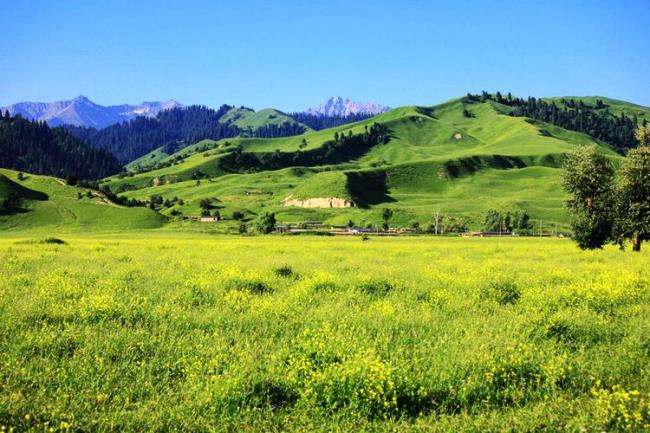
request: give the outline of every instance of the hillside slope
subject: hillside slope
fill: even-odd
[[[270,139],[238,138],[204,143],[189,152],[168,156],[166,167],[128,177],[106,179],[105,185],[130,197],[146,200],[153,195],[183,198],[184,204],[161,209],[164,213],[199,214],[199,201],[206,198],[219,199],[217,208],[223,216],[242,209],[252,214],[273,210],[282,222],[319,221],[342,224],[352,219],[359,224],[379,224],[382,207],[394,209],[394,224],[428,223],[437,209],[452,218],[465,219],[471,227],[480,227],[486,210],[526,211],[538,222],[566,227],[567,216],[563,206],[565,196],[560,186],[561,166],[565,155],[582,145],[595,143],[615,162],[621,158],[607,145],[581,133],[570,131],[539,121],[506,115],[507,108],[494,101],[476,102],[462,98],[432,107],[400,107],[360,122],[292,137]],[[287,199],[338,198],[354,202],[353,208],[337,208],[325,200],[322,208],[287,206]],[[388,129],[387,142],[366,143],[355,139],[367,135],[376,122]]]
[[[509,115],[512,109],[493,100],[477,101],[471,98],[459,98],[431,107],[407,106],[393,109],[369,119],[328,129],[283,138],[235,137],[218,140],[203,140],[169,154],[151,154],[147,157],[157,160],[158,168],[144,172],[117,175],[104,179],[100,185],[127,198],[150,202],[158,212],[143,208],[122,208],[106,204],[101,196],[77,199],[78,189],[66,186],[51,178],[31,176],[24,182],[16,182],[16,173],[7,171],[5,189],[15,190],[15,184],[46,194],[47,200],[26,199],[26,211],[0,217],[0,228],[24,229],[31,227],[114,230],[136,227],[159,227],[171,221],[171,227],[191,227],[201,230],[236,230],[235,216],[249,220],[264,212],[275,212],[278,222],[294,224],[309,221],[341,225],[351,220],[357,225],[381,225],[383,208],[392,209],[392,226],[428,225],[437,211],[445,215],[446,224],[481,229],[486,211],[527,212],[535,228],[567,230],[568,219],[564,204],[566,197],[561,187],[562,165],[566,154],[593,142],[617,165],[622,157],[607,144],[586,135],[537,120]],[[225,220],[215,224],[201,224],[188,221],[206,211],[223,216]]]
[[[5,115],[0,115],[0,167],[41,174],[63,177],[75,177],[87,179],[98,179],[120,171],[120,166],[115,157],[106,151],[94,148],[81,140],[77,139],[61,128],[51,128],[43,122],[29,121],[19,116],[12,117]]]
[[[116,205],[105,199],[102,195],[93,192],[90,198],[86,189],[66,185],[61,179],[45,176],[27,174],[22,181],[17,180],[18,172],[0,168],[0,203],[12,194],[17,197],[10,209],[0,212],[0,231],[8,230],[15,231],[35,231],[50,234],[72,231],[119,231],[131,229],[149,229],[163,226],[167,218],[147,208],[129,208]]]

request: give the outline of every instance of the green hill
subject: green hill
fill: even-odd
[[[240,137],[277,135],[280,128],[285,128],[288,134],[293,134],[313,130],[276,109],[264,109],[257,112],[251,109],[242,107],[235,107],[228,110],[217,122],[238,128]],[[203,140],[196,144],[188,146],[183,146],[177,153],[168,153],[165,146],[161,146],[125,165],[125,169],[130,172],[138,172],[162,165],[175,158],[209,148],[214,140]],[[273,132],[264,132],[270,128]]]
[[[267,211],[275,212],[279,223],[314,221],[343,225],[350,219],[360,225],[380,225],[383,207],[393,210],[392,225],[405,226],[415,222],[424,225],[430,223],[436,210],[450,218],[466,221],[471,228],[480,228],[487,210],[527,211],[536,227],[567,229],[568,219],[563,203],[566,197],[561,187],[562,165],[566,154],[583,145],[594,143],[617,165],[621,158],[610,146],[587,135],[529,118],[510,116],[511,108],[490,99],[482,102],[467,98],[459,98],[431,107],[406,106],[397,108],[360,122],[290,137],[268,139],[240,137],[216,141],[204,140],[170,155],[153,154],[147,158],[158,159],[159,168],[134,174],[106,178],[101,185],[125,197],[145,201],[155,197],[159,212],[169,218],[172,227],[218,230],[235,227],[238,223],[229,218],[237,211],[250,218]],[[164,224],[163,217],[141,208],[119,208],[127,226],[158,226]],[[211,211],[217,211],[227,219],[213,226],[183,221],[183,217],[197,217],[201,212],[201,200],[211,201]],[[599,97],[612,109],[628,110],[626,104]],[[71,193],[76,205],[76,190],[71,188]],[[44,188],[31,188],[52,195]],[[129,222],[134,214],[138,222]],[[649,109],[639,106],[639,112]],[[80,215],[87,210],[79,208]]]
[[[89,230],[96,231],[120,231],[130,229],[149,229],[163,226],[168,218],[147,208],[129,208],[116,205],[107,200],[103,195],[94,192],[89,198],[86,189],[66,185],[63,180],[51,177],[27,174],[22,181],[16,181],[18,173],[12,170],[0,169],[0,202],[11,194],[19,198],[10,210],[0,213],[0,230],[25,231],[40,231],[46,233]],[[80,192],[83,197],[78,197]]]
[[[382,207],[393,208],[395,224],[405,225],[414,220],[425,225],[436,210],[455,217],[468,219],[472,227],[479,227],[486,210],[526,210],[533,218],[566,228],[567,217],[563,207],[565,196],[560,186],[561,166],[565,155],[583,144],[596,143],[614,162],[620,158],[608,145],[581,133],[570,131],[539,121],[506,115],[510,110],[494,101],[476,102],[462,98],[432,107],[400,107],[360,122],[292,137],[271,139],[240,138],[210,143],[210,150],[185,149],[183,154],[169,156],[168,160],[176,159],[176,163],[167,167],[124,178],[110,178],[105,183],[114,191],[123,191],[126,196],[144,200],[153,195],[183,198],[185,205],[163,209],[163,213],[180,212],[184,215],[198,215],[201,198],[218,197],[220,212],[225,215],[242,208],[257,213],[268,210],[276,212],[280,221],[293,222],[319,220],[331,223],[343,223],[350,219],[363,224],[379,224]],[[334,163],[313,164],[305,155],[323,153],[336,134],[342,136],[363,134],[373,123],[380,123],[390,130],[390,140],[352,153],[350,149],[337,149],[329,157]],[[303,200],[310,198],[338,198],[354,201],[354,208],[307,208],[284,205],[287,198]],[[232,162],[239,151],[239,165]],[[292,164],[292,159],[307,164]]]
[[[221,123],[226,123],[233,124],[245,131],[252,132],[269,125],[279,126],[285,124],[300,126],[304,127],[306,131],[310,131],[310,128],[298,122],[289,116],[277,110],[270,108],[264,109],[257,112],[247,108],[233,108],[224,115],[220,120]]]
[[[0,201],[11,199],[19,200],[47,200],[47,195],[41,192],[30,189],[10,179],[4,174],[0,174]]]

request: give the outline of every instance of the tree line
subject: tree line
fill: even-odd
[[[120,165],[117,159],[108,151],[94,148],[83,141],[73,136],[60,127],[50,128],[45,122],[27,120],[18,115],[12,117],[7,110],[4,115],[0,115],[0,167],[37,174],[55,176],[63,178],[74,177],[89,179],[102,178],[111,175],[120,171]]]
[[[360,113],[345,115],[332,116],[322,115],[318,115],[302,112],[288,113],[288,115],[298,122],[308,126],[315,130],[327,129],[346,124],[364,120],[374,116],[373,114],[364,113]]]
[[[637,129],[635,137],[638,142],[638,147],[629,151],[616,174],[611,160],[600,153],[595,145],[582,148],[567,157],[564,179],[564,187],[571,197],[567,204],[571,214],[571,223],[575,239],[581,249],[594,249],[601,248],[608,242],[617,243],[623,250],[626,240],[631,242],[633,251],[640,251],[642,242],[650,239],[650,125]]]
[[[134,160],[160,147],[164,147],[166,153],[171,154],[189,145],[205,139],[217,140],[239,136],[270,138],[297,135],[306,131],[305,127],[288,122],[278,125],[266,125],[257,129],[243,129],[231,123],[222,121],[223,116],[234,107],[229,105],[223,105],[216,110],[203,106],[180,107],[162,111],[154,118],[140,117],[102,129],[98,129],[66,125],[65,128],[76,137],[87,141],[95,147],[109,151],[117,157],[120,162],[124,164]]]
[[[387,143],[390,139],[390,130],[385,126],[375,122],[371,127],[366,126],[364,133],[354,134],[349,130],[347,134],[335,132],[333,138],[317,148],[304,151],[299,150],[294,152],[282,152],[278,149],[274,152],[244,152],[242,147],[238,147],[232,152],[219,160],[220,168],[233,172],[251,172],[280,169],[292,166],[312,166],[341,163],[361,156],[375,145]]]
[[[629,149],[635,148],[638,144],[634,134],[639,122],[636,115],[628,116],[624,113],[618,116],[610,112],[608,106],[601,100],[597,100],[595,105],[588,105],[581,100],[563,99],[559,105],[554,101],[548,102],[542,99],[531,97],[526,99],[514,97],[509,93],[505,96],[498,92],[492,94],[484,91],[479,95],[466,94],[466,100],[472,102],[482,102],[490,100],[513,108],[509,115],[519,117],[527,117],[555,125],[570,130],[584,133],[613,146],[617,152],[623,154]],[[647,126],[647,120],[643,119],[641,126]],[[472,115],[463,113],[467,116]]]

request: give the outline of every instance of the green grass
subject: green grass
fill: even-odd
[[[129,163],[124,167],[127,171],[134,172],[140,171],[152,167],[161,162],[167,159],[170,155],[164,151],[163,147],[160,147],[146,154],[141,157],[134,160]]]
[[[0,168],[0,198],[9,189],[19,191],[21,199],[20,209],[9,214],[0,215],[0,231],[30,231],[46,233],[55,232],[111,231],[156,228],[163,226],[167,222],[165,217],[153,211],[143,208],[128,208],[115,205],[98,196],[85,197],[86,190],[66,185],[63,180],[50,177],[27,174],[24,181],[12,180],[17,178],[17,172]],[[78,191],[85,195],[80,200],[77,196]]]
[[[350,219],[359,224],[380,225],[382,207],[394,209],[393,225],[406,225],[414,221],[427,226],[437,209],[448,216],[467,219],[474,230],[481,227],[484,214],[491,209],[507,211],[526,210],[535,221],[567,231],[568,217],[564,207],[565,196],[560,186],[561,168],[565,155],[581,146],[595,142],[617,166],[622,158],[605,145],[584,134],[570,131],[545,123],[507,115],[508,108],[492,101],[484,103],[466,103],[464,99],[455,99],[433,107],[400,107],[360,122],[320,131],[312,131],[298,136],[270,139],[240,137],[217,141],[205,140],[187,147],[172,155],[167,155],[158,150],[144,157],[169,166],[124,177],[114,176],[103,181],[114,192],[142,200],[158,195],[170,199],[178,196],[186,204],[160,210],[167,216],[180,211],[183,216],[199,216],[201,199],[218,197],[218,210],[225,216],[243,209],[253,215],[269,211],[275,212],[281,223],[312,221],[344,225]],[[377,121],[390,129],[391,141],[373,147],[360,157],[333,165],[318,167],[294,167],[251,173],[231,173],[219,161],[238,148],[251,153],[296,152],[321,148],[336,135],[360,134]],[[290,196],[296,198],[335,197],[353,200],[358,206],[348,209],[305,209],[284,206],[283,201]],[[266,110],[255,113],[236,108],[229,115],[228,121],[254,120],[252,116],[276,115]],[[605,100],[612,108],[632,106],[610,100]],[[472,117],[463,117],[464,108],[472,113]],[[234,229],[226,222],[222,231]]]
[[[248,109],[237,108],[233,108],[222,117],[221,122],[233,124],[246,131],[254,131],[268,125],[272,125],[279,126],[283,124],[300,125],[301,124],[285,114],[277,110],[269,108],[261,110],[256,112]],[[312,130],[308,126],[302,125],[307,131]]]
[[[243,207],[254,213],[276,211],[281,222],[296,222],[318,218],[327,223],[344,224],[350,219],[363,224],[379,224],[381,209],[386,206],[395,210],[394,225],[405,225],[416,220],[422,225],[429,224],[436,209],[450,216],[468,218],[472,228],[480,228],[486,210],[526,210],[535,219],[566,230],[569,222],[562,202],[566,198],[560,186],[561,166],[565,155],[583,145],[595,143],[616,163],[621,159],[608,146],[580,133],[565,130],[545,123],[508,116],[506,108],[494,102],[468,104],[460,98],[429,108],[410,106],[397,108],[361,122],[293,137],[273,139],[239,138],[210,144],[216,149],[201,153],[190,147],[168,159],[180,156],[186,158],[176,165],[122,179],[111,179],[106,183],[114,190],[124,189],[124,184],[137,189],[124,194],[143,200],[155,194],[168,198],[179,197],[188,203],[181,211],[186,215],[198,214],[198,202],[205,197],[218,196],[226,213]],[[303,140],[307,140],[306,150],[318,148],[337,134],[361,133],[376,121],[390,128],[391,138],[388,144],[377,145],[358,159],[327,167],[286,169],[259,173],[226,174],[219,166],[219,159],[237,146],[248,152],[297,152]],[[351,209],[309,209],[287,208],[281,203],[288,195],[296,198],[325,197],[352,198],[359,207]],[[198,186],[194,178],[198,171],[212,178]],[[266,194],[245,195],[254,186]],[[474,117],[463,117],[465,107]]]
[[[44,243],[45,236],[34,234],[0,237],[0,429],[19,431],[218,431],[372,431],[429,432],[640,431],[650,422],[650,371],[647,364],[650,345],[650,278],[647,249],[638,254],[622,253],[610,245],[602,251],[580,252],[570,240],[544,239],[373,238],[259,237],[215,237],[151,232],[104,236],[58,235],[65,244]]]

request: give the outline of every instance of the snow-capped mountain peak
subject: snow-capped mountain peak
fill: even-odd
[[[51,126],[58,126],[64,124],[87,127],[102,128],[118,123],[130,120],[138,116],[154,117],[161,111],[183,106],[174,100],[168,100],[160,102],[144,102],[138,105],[129,105],[103,106],[95,103],[85,96],[81,95],[73,99],[64,101],[57,101],[49,103],[37,102],[22,102],[1,108],[2,112],[8,110],[11,115],[19,114],[26,119],[46,121]]]
[[[348,98],[343,98],[339,96],[331,98],[317,107],[309,108],[306,113],[323,116],[344,116],[354,114],[378,114],[388,110],[389,106],[383,106],[379,104],[370,102],[363,102],[353,101]]]

